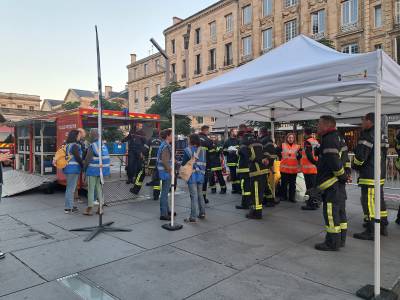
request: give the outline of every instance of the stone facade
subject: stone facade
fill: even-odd
[[[339,51],[351,53],[366,52],[381,48],[400,64],[400,0],[221,0],[184,20],[174,17],[172,26],[164,30],[166,51],[170,59],[170,63],[176,74],[177,81],[184,86],[198,84],[228,71],[233,68],[245,63],[282,44],[300,33],[311,37],[317,40],[325,39],[331,41],[333,46]],[[213,125],[213,118],[193,118],[192,126],[196,129],[203,124]],[[186,33],[190,24],[190,41],[188,53],[185,54],[183,37]],[[186,56],[188,61],[188,68],[185,67]],[[152,80],[151,76],[146,78],[148,82]],[[156,74],[162,79],[157,79],[163,81],[163,76]]]
[[[3,114],[7,120],[13,121],[17,121],[29,115],[29,112],[36,111],[40,111],[41,100],[39,96],[30,95],[13,93],[6,93],[0,92],[0,107]]]
[[[133,112],[138,112],[143,113],[151,106],[153,97],[160,93],[161,88],[165,87],[165,60],[159,52],[143,59],[136,61],[136,54],[131,54],[131,64],[127,66],[128,70],[128,80],[129,102],[129,110]]]

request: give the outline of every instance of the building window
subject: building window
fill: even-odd
[[[400,64],[400,36],[399,36],[395,38],[394,43],[394,57],[398,64]]]
[[[342,48],[342,52],[344,53],[353,54],[359,53],[359,48],[358,44],[354,43],[354,44],[347,45]]]
[[[375,24],[375,28],[380,28],[382,25],[382,9],[381,5],[376,5],[378,6],[375,6],[374,10]]]
[[[247,57],[245,58],[252,56],[252,38],[253,37],[249,36],[242,39],[243,57]]]
[[[263,51],[268,50],[272,48],[272,28],[271,28],[264,30],[262,33]]]
[[[161,85],[160,84],[156,84],[156,92],[157,96],[161,94]]]
[[[234,15],[230,14],[226,16],[225,15],[226,31],[228,33],[229,33],[233,31],[233,16]]]
[[[29,106],[29,110],[32,111],[34,110],[34,106]]]
[[[284,6],[285,8],[296,5],[297,4],[297,0],[283,0],[284,4]]]
[[[342,3],[342,25],[347,25],[356,24],[358,21],[358,0],[347,0],[343,2]]]
[[[144,90],[144,100],[147,101],[149,100],[149,87],[146,87]]]
[[[144,64],[144,76],[147,76],[148,74],[148,65],[146,64]]]
[[[216,49],[211,49],[209,52],[209,64],[210,62],[208,70],[211,71],[215,70],[216,68]]]
[[[195,75],[197,75],[201,74],[201,56],[199,53],[197,56],[196,54],[195,65]]]
[[[4,104],[1,104],[1,107],[6,107],[8,105]]]
[[[320,34],[325,32],[325,10],[321,10],[311,14],[312,28],[312,32],[315,36],[315,34]]]
[[[250,5],[248,5],[242,8],[242,23],[243,25],[247,25],[252,23],[252,6]]]
[[[182,73],[181,78],[184,79],[186,78],[186,60],[182,60]]]
[[[212,117],[210,118],[211,122],[215,123],[216,121],[216,117]]]
[[[159,72],[160,68],[158,67],[160,67],[160,63],[159,59],[156,59],[155,62],[155,68],[156,72]]]
[[[217,33],[216,30],[217,30],[216,26],[216,22],[214,21],[209,24],[210,28],[210,38],[212,41],[216,41],[217,37]]]
[[[272,15],[272,10],[273,0],[263,0],[263,15],[264,17]]]
[[[136,104],[139,103],[139,91],[135,90],[134,93],[134,101]]]
[[[375,50],[383,49],[383,48],[382,44],[377,44],[374,46]]]
[[[229,43],[225,45],[225,56],[224,65],[227,66],[232,65],[233,63],[233,56],[232,43]]]
[[[200,44],[201,42],[201,29],[199,28],[198,27],[195,31],[195,44]]]
[[[292,39],[297,36],[297,20],[291,20],[293,21],[286,22],[285,25],[285,40],[286,42]]]
[[[175,54],[176,50],[175,39],[174,39],[172,40],[171,41],[171,46],[172,54]]]
[[[396,0],[395,3],[395,24],[400,24],[400,0]]]
[[[203,117],[196,117],[196,120],[198,124],[203,124],[204,120],[203,121]]]
[[[134,68],[133,71],[133,79],[137,79],[137,68]]]
[[[18,110],[19,109],[22,109],[24,107],[21,105],[17,105]]]
[[[174,63],[172,64],[171,65],[171,70],[173,74],[176,74],[176,64]]]

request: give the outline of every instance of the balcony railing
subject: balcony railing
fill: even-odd
[[[343,32],[349,32],[357,30],[359,27],[357,22],[353,23],[349,23],[341,25],[340,30]]]
[[[233,65],[233,58],[225,58],[224,61],[224,66],[228,66]]]
[[[212,65],[208,66],[208,71],[212,71],[216,70],[216,64],[210,64]]]
[[[312,36],[313,39],[318,41],[319,40],[323,39],[324,37],[325,39],[325,32],[316,32],[318,33],[314,33]]]

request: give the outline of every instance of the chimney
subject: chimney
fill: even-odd
[[[105,86],[105,99],[110,99],[112,91],[112,86]]]
[[[131,58],[131,63],[135,63],[136,61],[136,55],[137,54],[134,53],[130,54]]]
[[[182,20],[182,19],[178,17],[174,16],[173,19],[173,25],[175,25],[183,21]]]

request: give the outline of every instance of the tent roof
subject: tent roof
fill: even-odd
[[[382,89],[382,113],[389,113],[400,112],[400,67],[385,53],[381,50],[363,54],[344,54],[323,45],[303,35],[300,35],[283,45],[244,65],[213,79],[187,89],[173,93],[172,98],[172,112],[176,114],[204,116],[227,117],[249,120],[268,121],[273,118],[277,121],[316,119],[323,114],[329,114],[340,118],[360,116],[374,109],[375,91],[379,85]]]

